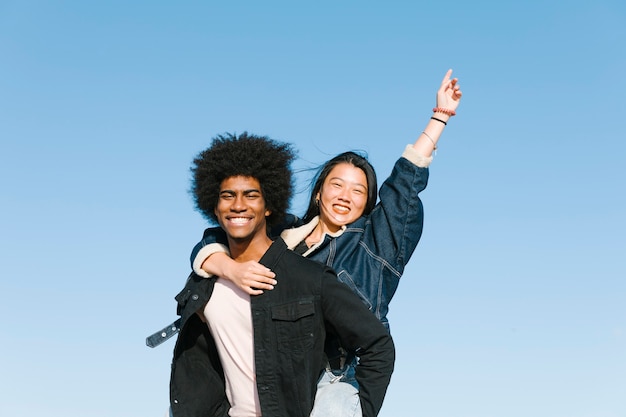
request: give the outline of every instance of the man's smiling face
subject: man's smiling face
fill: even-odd
[[[225,179],[221,184],[218,203],[215,209],[216,216],[220,225],[231,239],[238,241],[252,240],[259,235],[266,237],[266,217],[272,213],[266,208],[265,200],[262,193],[259,181],[255,177],[235,176]]]

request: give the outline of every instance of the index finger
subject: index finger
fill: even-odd
[[[452,69],[449,69],[446,73],[442,81],[442,86],[447,84],[450,80],[450,78],[452,74]]]

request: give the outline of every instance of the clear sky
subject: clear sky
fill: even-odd
[[[397,348],[396,368],[380,417],[626,417],[626,194],[624,112],[626,57],[626,4],[622,1],[427,2],[409,1],[75,1],[1,0],[0,7],[0,309],[0,415],[28,417],[161,417],[167,408],[169,371],[174,338],[154,350],[145,347],[144,337],[176,319],[174,297],[189,274],[188,254],[207,224],[194,208],[189,191],[191,160],[218,133],[247,131],[294,143],[300,152],[299,168],[312,167],[345,150],[366,150],[382,181],[407,143],[413,142],[430,117],[438,84],[449,67],[459,79],[465,97],[442,137],[423,198],[426,214],[424,234],[391,305],[390,321]],[[301,215],[308,189],[302,175],[293,210]]]

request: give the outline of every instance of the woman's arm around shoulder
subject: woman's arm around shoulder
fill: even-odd
[[[230,256],[225,235],[221,228],[210,228],[205,230],[203,238],[193,249],[190,257],[193,271],[198,275],[207,278],[211,276],[216,276],[230,280],[249,295],[260,295],[265,290],[271,290],[276,283],[275,274],[265,266],[255,261],[249,261],[240,263],[233,260]]]

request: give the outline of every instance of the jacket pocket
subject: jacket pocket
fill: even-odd
[[[367,307],[371,312],[373,308],[372,303],[365,293],[358,287],[356,283],[348,272],[343,270],[337,274],[338,280],[348,286],[354,293],[358,295],[361,300]]]
[[[315,305],[313,299],[300,300],[271,307],[272,320],[276,330],[278,346],[278,350],[284,352],[305,352],[310,350],[314,347],[315,331]]]

